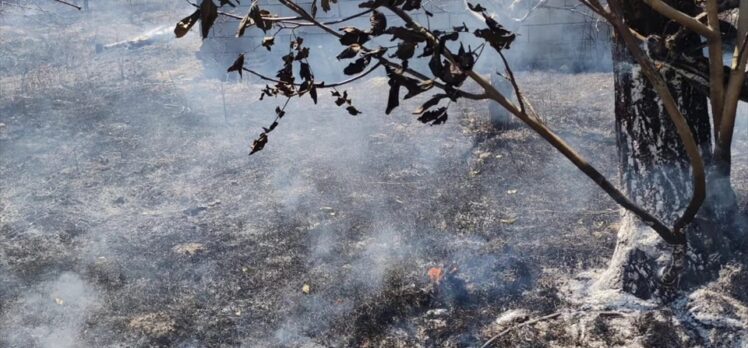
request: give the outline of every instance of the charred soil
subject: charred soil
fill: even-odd
[[[620,214],[617,206],[551,148],[522,126],[501,130],[492,129],[485,103],[462,102],[451,106],[448,124],[432,127],[421,124],[410,113],[424,98],[410,101],[385,117],[386,80],[375,76],[348,89],[361,115],[351,117],[324,92],[317,107],[307,98],[292,101],[285,118],[263,151],[248,158],[248,143],[274,115],[275,101],[258,101],[262,83],[251,78],[210,79],[195,56],[200,40],[165,41],[134,48],[124,47],[96,53],[95,43],[115,42],[174,21],[173,12],[162,7],[147,17],[117,16],[110,12],[68,13],[55,18],[62,30],[48,31],[27,24],[44,16],[31,13],[0,24],[0,31],[19,35],[0,35],[0,179],[0,345],[15,347],[48,346],[326,346],[474,347],[516,324],[557,312],[563,315],[506,332],[494,342],[499,346],[658,346],[738,344],[746,341],[746,303],[739,284],[747,278],[739,265],[726,269],[720,280],[666,308],[616,300],[594,305],[583,299],[585,270],[604,268],[613,251]],[[616,177],[611,75],[534,72],[520,74],[527,93],[546,122],[579,148],[610,177]],[[738,193],[745,198],[747,157],[735,150]],[[709,312],[690,311],[696,305],[709,302]],[[656,333],[672,328],[671,337]]]

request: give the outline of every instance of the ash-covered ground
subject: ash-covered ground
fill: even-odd
[[[744,288],[748,279],[739,267],[727,268],[723,278],[666,309],[638,301],[588,304],[583,289],[585,271],[604,267],[613,250],[619,214],[617,206],[555,151],[522,126],[498,131],[488,122],[486,103],[462,102],[451,106],[448,124],[432,127],[421,124],[409,113],[425,99],[410,100],[389,116],[383,114],[387,83],[381,77],[361,81],[347,89],[362,115],[351,117],[324,91],[315,107],[308,97],[292,100],[281,123],[262,152],[248,157],[250,141],[273,119],[278,100],[258,101],[263,83],[251,77],[212,79],[196,56],[201,41],[194,33],[180,42],[167,37],[141,47],[116,46],[96,53],[96,44],[108,44],[169,28],[190,6],[157,4],[136,8],[124,5],[86,13],[49,6],[5,9],[0,16],[0,322],[0,347],[112,347],[129,346],[224,347],[474,347],[521,321],[559,312],[558,316],[507,333],[495,342],[500,346],[618,346],[746,345],[748,310]],[[617,177],[612,110],[612,74],[520,73],[523,88],[545,120],[609,176]],[[745,188],[745,153],[738,146],[736,185]],[[428,275],[432,268],[446,272],[437,285]],[[746,139],[743,125],[737,138],[742,147]]]

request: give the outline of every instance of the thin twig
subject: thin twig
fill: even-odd
[[[221,91],[223,109],[224,121],[225,124],[228,125],[228,114],[226,105],[226,101],[224,87],[224,82],[226,81],[220,81],[220,93]]]
[[[324,22],[321,22],[322,24],[327,25],[331,25],[338,24],[357,18],[362,16],[368,14],[373,11],[373,9],[369,9],[364,11],[354,14],[353,15],[336,20]],[[315,24],[310,22],[294,22],[292,23],[301,26],[315,26]],[[301,19],[303,18],[298,18],[295,20]]]
[[[75,8],[78,10],[82,10],[82,7],[79,6],[71,3],[64,0],[53,0],[58,2]]]
[[[526,110],[523,96],[518,85],[515,77],[506,58],[503,53],[499,50],[499,55],[501,58],[504,65],[510,81],[512,85],[520,107],[520,111],[524,114]]]
[[[710,74],[710,101],[712,109],[714,127],[713,132],[715,140],[719,138],[719,128],[717,125],[721,124],[721,119],[723,111],[725,98],[723,59],[722,61],[723,53],[721,35],[717,36],[708,40],[709,50]],[[720,24],[717,1],[715,0],[707,0],[706,8],[708,24],[712,30],[719,30]]]
[[[599,19],[595,16],[594,16],[589,13],[576,9],[579,7],[584,5],[582,4],[577,4],[577,5],[565,7],[559,6],[543,5],[542,8],[547,9],[553,9],[557,10],[566,11],[588,17],[592,19]]]
[[[288,0],[279,0],[283,5],[300,15],[304,19],[315,25],[317,27],[340,39],[344,35],[336,31],[327,25],[320,22],[305,10],[296,4],[292,1]]]
[[[378,62],[372,67],[368,70],[358,75],[348,79],[330,84],[326,84],[323,82],[314,84],[316,88],[333,88],[348,84],[364,77],[372,72],[382,64]],[[286,83],[281,81],[264,75],[260,73],[245,67],[242,68],[242,69],[264,80],[276,83]],[[294,82],[294,86],[300,86],[302,85]]]
[[[495,341],[510,332],[520,328],[534,324],[539,322],[553,319],[561,315],[560,311],[542,317],[527,321],[522,323],[506,329],[502,331],[498,334],[492,337],[485,343],[480,348],[484,348],[488,347]]]

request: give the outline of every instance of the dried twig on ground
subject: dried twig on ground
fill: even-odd
[[[481,348],[485,348],[490,346],[493,342],[510,332],[523,327],[534,324],[539,322],[553,319],[561,315],[560,311],[551,314],[531,320],[522,323],[506,329],[502,331],[498,334],[490,338],[486,343],[481,346]]]

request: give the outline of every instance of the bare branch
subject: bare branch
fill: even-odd
[[[495,341],[508,333],[517,329],[537,323],[543,321],[554,319],[560,316],[561,314],[560,312],[556,312],[545,316],[523,322],[523,323],[513,326],[502,331],[496,335],[492,337],[481,346],[481,348],[487,348]]]
[[[748,59],[748,55],[746,52],[746,47],[748,40],[748,1],[742,0],[739,5],[738,34],[738,39],[733,58],[732,69],[725,95],[725,103],[721,122],[719,125],[719,138],[717,139],[716,156],[726,174],[729,174],[731,163],[731,148],[737,110],[737,104],[741,94],[743,84],[745,80],[746,63]]]
[[[746,49],[748,42],[748,1],[740,1],[740,8],[738,34],[738,39],[741,44],[736,46],[733,61],[733,65],[725,95],[725,103],[721,121],[716,151],[717,157],[723,167],[722,169],[728,171],[723,174],[729,174],[731,159],[731,149],[737,111],[737,104],[740,98],[745,77],[746,64],[748,60],[748,53],[746,53]]]
[[[67,1],[63,0],[53,0],[55,1],[69,6],[72,7],[76,8],[78,10],[82,10],[82,7],[79,6],[71,3]]]
[[[331,28],[329,26],[318,21],[305,10],[301,7],[296,4],[292,1],[288,0],[279,0],[283,5],[300,15],[304,19],[308,21],[323,30],[336,37],[341,38],[343,37],[343,35]]]
[[[320,22],[324,25],[331,25],[343,23],[351,20],[357,18],[361,17],[370,13],[374,10],[373,9],[369,9],[337,20],[328,21],[326,22]],[[301,26],[315,26],[315,24],[311,22],[296,22],[292,23]],[[301,18],[297,18],[295,19],[299,19]]]
[[[366,71],[358,75],[348,79],[330,84],[326,84],[323,82],[314,84],[316,88],[333,88],[342,86],[353,82],[366,76],[383,64],[379,62]],[[243,67],[242,70],[250,73],[264,80],[276,83],[286,83],[281,81],[264,75],[249,68]],[[294,86],[300,86],[302,85],[294,82]]]
[[[516,80],[514,75],[503,53],[499,51],[499,54],[501,58],[506,70],[510,81],[512,85],[519,104],[520,110],[523,114],[526,111],[525,106],[525,101]]]
[[[298,22],[299,20],[303,20],[304,18],[300,16],[285,17],[263,16],[263,20],[270,22],[288,24],[296,27],[305,26],[314,26],[317,24],[310,22]],[[324,25],[331,25],[343,23],[363,16],[369,14],[373,9],[368,9],[340,19],[324,22],[320,22]],[[243,17],[228,12],[218,11],[218,14],[230,18],[242,21]],[[189,4],[199,9],[199,5],[188,1]]]
[[[716,37],[709,40],[710,81],[710,99],[712,110],[714,129],[714,138],[718,139],[719,129],[716,125],[721,124],[721,118],[723,110],[725,94],[723,81],[724,79],[724,74],[722,58],[723,54],[721,35],[717,35]],[[718,15],[718,10],[717,0],[707,0],[706,9],[708,24],[711,30],[720,31],[720,21]]]
[[[709,26],[705,25],[698,20],[672,7],[660,0],[643,0],[643,2],[650,6],[653,9],[664,16],[673,20],[693,31],[711,40],[718,38],[720,34],[718,30],[715,30]]]

